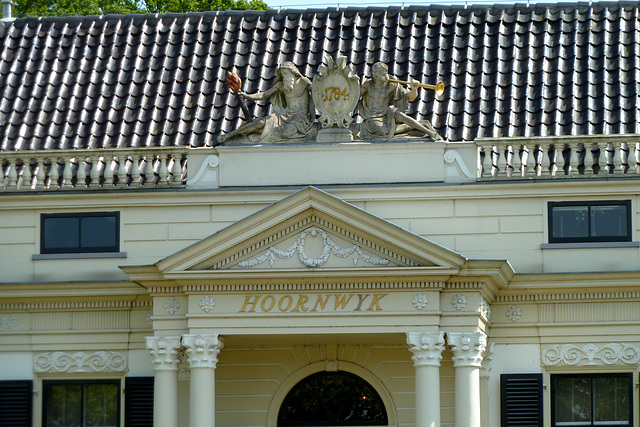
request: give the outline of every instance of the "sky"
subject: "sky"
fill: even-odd
[[[446,4],[461,3],[443,0],[443,1],[413,1],[375,0],[362,1],[352,0],[310,0],[306,1],[302,0],[268,0],[267,3],[271,8],[281,8],[298,9],[315,8],[338,7],[360,7],[377,6],[381,7],[390,6],[404,6],[413,5],[426,6],[430,4]],[[492,3],[496,3],[494,0]]]
[[[441,5],[445,4],[450,5],[454,4],[461,5],[490,5],[503,3],[504,4],[513,4],[515,1],[501,0],[430,0],[412,0],[408,1],[394,0],[368,0],[366,1],[348,0],[266,0],[267,4],[272,8],[304,9],[309,8],[346,7],[365,7],[372,6],[376,7],[397,6],[408,6],[413,5],[418,6]],[[531,0],[530,4],[557,3],[559,0]],[[519,3],[526,4],[530,2],[527,0],[515,0]]]

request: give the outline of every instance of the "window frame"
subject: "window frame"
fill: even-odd
[[[550,405],[551,427],[560,427],[569,426],[573,424],[562,424],[558,425],[556,421],[556,379],[561,378],[576,378],[580,379],[587,378],[591,379],[591,399],[592,409],[594,405],[593,386],[593,379],[598,378],[624,378],[628,379],[629,391],[628,399],[629,403],[629,421],[625,424],[608,424],[594,423],[593,417],[594,415],[592,410],[591,416],[590,424],[576,424],[576,427],[581,426],[585,427],[598,426],[607,427],[605,426],[628,427],[633,427],[634,419],[634,390],[633,373],[629,372],[614,372],[610,373],[576,373],[550,374]]]
[[[548,240],[550,244],[559,243],[592,243],[615,242],[632,242],[632,221],[631,200],[604,200],[602,201],[576,201],[548,202],[547,208],[548,226]],[[621,206],[625,207],[627,223],[626,224],[626,234],[622,236],[591,236],[591,208],[600,206]],[[589,235],[584,237],[554,237],[554,217],[553,213],[555,207],[587,207],[587,228]]]
[[[122,406],[123,396],[122,398],[123,385],[121,379],[112,379],[61,379],[43,380],[42,383],[42,426],[46,427],[47,423],[47,412],[48,408],[47,401],[47,386],[52,385],[78,385],[107,384],[112,384],[117,386],[117,402],[116,407],[117,412],[116,417],[117,423],[116,427],[123,427],[122,418]]]
[[[120,230],[121,226],[120,219],[120,211],[111,211],[109,212],[83,212],[61,213],[42,213],[40,217],[40,254],[80,254],[103,253],[118,253],[120,250]],[[110,218],[115,218],[114,240],[115,244],[112,246],[104,246],[100,247],[96,246],[86,247],[82,246],[82,218],[97,218],[95,217]],[[56,219],[58,218],[78,218],[78,233],[79,239],[78,246],[73,247],[55,248],[47,247],[46,228],[46,221],[50,219]]]

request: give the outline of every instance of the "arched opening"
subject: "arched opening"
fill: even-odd
[[[387,412],[380,396],[373,387],[361,378],[348,372],[340,371],[336,372],[319,372],[305,378],[294,386],[285,398],[279,412],[277,427],[312,426],[369,426],[388,425]]]

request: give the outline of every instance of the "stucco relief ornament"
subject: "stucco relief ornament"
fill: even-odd
[[[518,321],[522,316],[522,311],[519,307],[515,306],[511,306],[506,313],[507,318],[514,322]]]
[[[202,297],[199,303],[200,308],[205,312],[208,313],[212,310],[216,303],[215,302],[212,296],[205,296],[203,297]]]
[[[336,61],[331,57],[326,55],[325,59],[326,65],[319,66],[317,74],[314,78],[312,88],[313,99],[316,107],[321,115],[319,121],[323,128],[337,127],[347,129],[353,121],[352,115],[360,97],[360,81],[348,64],[346,56],[338,56]]]
[[[273,266],[276,257],[283,259],[288,259],[297,253],[301,262],[308,267],[318,267],[326,263],[330,256],[332,254],[340,258],[352,257],[355,266],[360,258],[369,264],[378,265],[387,265],[390,261],[365,253],[357,244],[350,247],[343,248],[331,239],[330,235],[323,230],[313,226],[301,232],[297,240],[287,249],[279,249],[272,246],[263,254],[257,257],[237,263],[241,267],[253,267],[261,264],[268,260],[270,265]],[[323,239],[323,249],[321,255],[317,258],[309,258],[306,253],[305,248],[305,244],[307,237],[315,238],[319,236]]]
[[[467,304],[467,300],[465,296],[463,294],[459,293],[452,298],[451,303],[458,311],[462,310],[466,305]]]
[[[20,322],[20,321],[17,317],[10,315],[6,315],[8,316],[0,317],[0,326],[1,326],[7,329],[11,329],[16,327]]]
[[[164,307],[169,314],[175,314],[178,310],[180,308],[180,304],[178,300],[173,297],[172,297],[168,299],[164,305]]]
[[[407,344],[409,345],[409,349],[413,354],[412,358],[415,366],[439,366],[442,359],[442,352],[444,349],[445,341],[443,332],[407,332]]]
[[[543,350],[542,355],[542,364],[546,366],[574,366],[583,363],[586,365],[636,365],[640,364],[640,348],[630,344],[622,343],[608,343],[600,346],[590,343],[582,347],[571,344],[559,344]]]
[[[488,321],[490,319],[491,313],[491,309],[489,304],[484,298],[480,297],[479,311],[483,317],[484,316]]]
[[[452,359],[454,363],[454,367],[463,366],[471,366],[480,367],[487,344],[487,336],[481,332],[451,332],[447,334],[448,343],[451,347],[453,355]]]
[[[71,354],[59,351],[55,352],[48,352],[40,354],[34,358],[34,371],[37,373],[54,373],[77,372],[125,372],[127,369],[127,360],[125,356],[119,353],[111,351],[100,351],[92,353],[78,352]]]
[[[412,298],[412,302],[415,308],[419,310],[421,310],[426,307],[428,303],[428,299],[424,294],[420,293],[418,293]]]

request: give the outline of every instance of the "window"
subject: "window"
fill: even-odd
[[[548,204],[549,232],[549,243],[600,242],[610,242],[631,241],[631,206],[630,201],[601,201],[599,202],[553,202]]]
[[[571,426],[608,426],[631,427],[633,418],[632,409],[632,374],[595,374],[587,375],[571,374],[569,375],[552,375],[551,379],[552,411],[552,427]]]
[[[320,372],[306,378],[297,384],[289,393],[285,399],[279,413],[278,426],[363,426],[384,425],[388,424],[386,411],[379,395],[367,382],[352,374],[345,372]]]
[[[43,386],[44,392],[43,427],[119,427],[120,411],[120,380],[96,380],[94,381],[44,381]]]
[[[119,252],[119,212],[102,212],[100,213],[47,214],[41,215],[41,254],[111,252]]]

